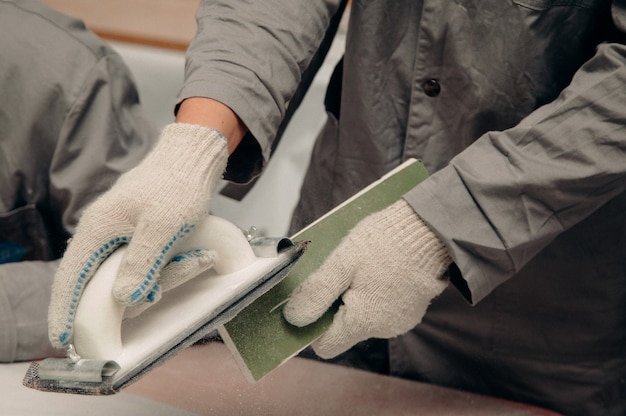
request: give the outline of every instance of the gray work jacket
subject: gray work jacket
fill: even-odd
[[[155,130],[139,105],[137,92],[129,71],[118,54],[85,28],[82,22],[50,10],[39,2],[30,0],[10,1],[0,0],[0,340],[0,362],[37,358],[47,349],[47,313],[52,279],[67,239],[72,232],[82,209],[99,194],[108,189],[119,175],[138,163],[151,147],[156,137]]]
[[[626,48],[623,44],[626,21],[625,2],[602,0],[481,0],[353,0],[345,56],[327,97],[328,122],[318,138],[293,221],[295,230],[307,224],[409,157],[421,158],[433,176],[404,196],[447,246],[455,262],[450,272],[454,285],[431,305],[423,323],[411,333],[391,341],[391,371],[396,374],[543,405],[571,414],[626,414],[626,193]],[[277,127],[337,5],[331,0],[240,2],[206,0],[199,11],[199,33],[189,51],[185,85],[179,98],[200,95],[216,98],[235,110],[258,143],[258,152],[241,155],[251,160],[262,155],[267,159]],[[243,178],[256,172],[238,172]]]

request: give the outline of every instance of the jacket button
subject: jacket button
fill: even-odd
[[[424,81],[422,85],[424,91],[426,95],[430,97],[434,97],[438,96],[441,90],[441,87],[438,80],[436,79],[431,79]]]

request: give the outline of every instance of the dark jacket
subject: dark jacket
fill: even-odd
[[[455,262],[450,272],[454,283],[430,308],[423,323],[411,333],[391,341],[391,371],[395,374],[533,403],[571,414],[626,414],[626,146],[626,49],[623,42],[626,8],[622,1],[479,0],[353,0],[345,53],[338,82],[332,84],[329,120],[318,138],[292,223],[297,231],[409,157],[421,158],[433,176],[404,196],[447,246]],[[186,81],[180,97],[205,94],[231,106],[249,128],[260,150],[254,157],[269,156],[273,137],[302,73],[321,40],[337,2],[319,0],[243,2],[205,0],[198,14],[200,31],[189,52]]]

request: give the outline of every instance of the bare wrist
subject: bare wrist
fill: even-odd
[[[231,108],[220,102],[209,98],[201,97],[191,97],[184,100],[180,106],[176,116],[176,122],[201,125],[215,129],[222,133],[227,139],[229,154],[233,152],[239,144],[247,132],[247,128]]]

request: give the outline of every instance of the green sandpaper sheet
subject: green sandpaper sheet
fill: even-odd
[[[325,259],[347,234],[361,219],[390,205],[428,176],[426,170],[420,161],[411,159],[360,192],[350,199],[292,237],[293,241],[309,241],[308,248],[284,280],[268,292],[249,305],[230,321],[220,328],[220,334],[249,382],[255,382],[309,345],[327,329],[332,321],[334,310],[330,310],[316,322],[303,328],[294,327],[283,318],[282,308],[292,291],[312,273],[320,267]]]

